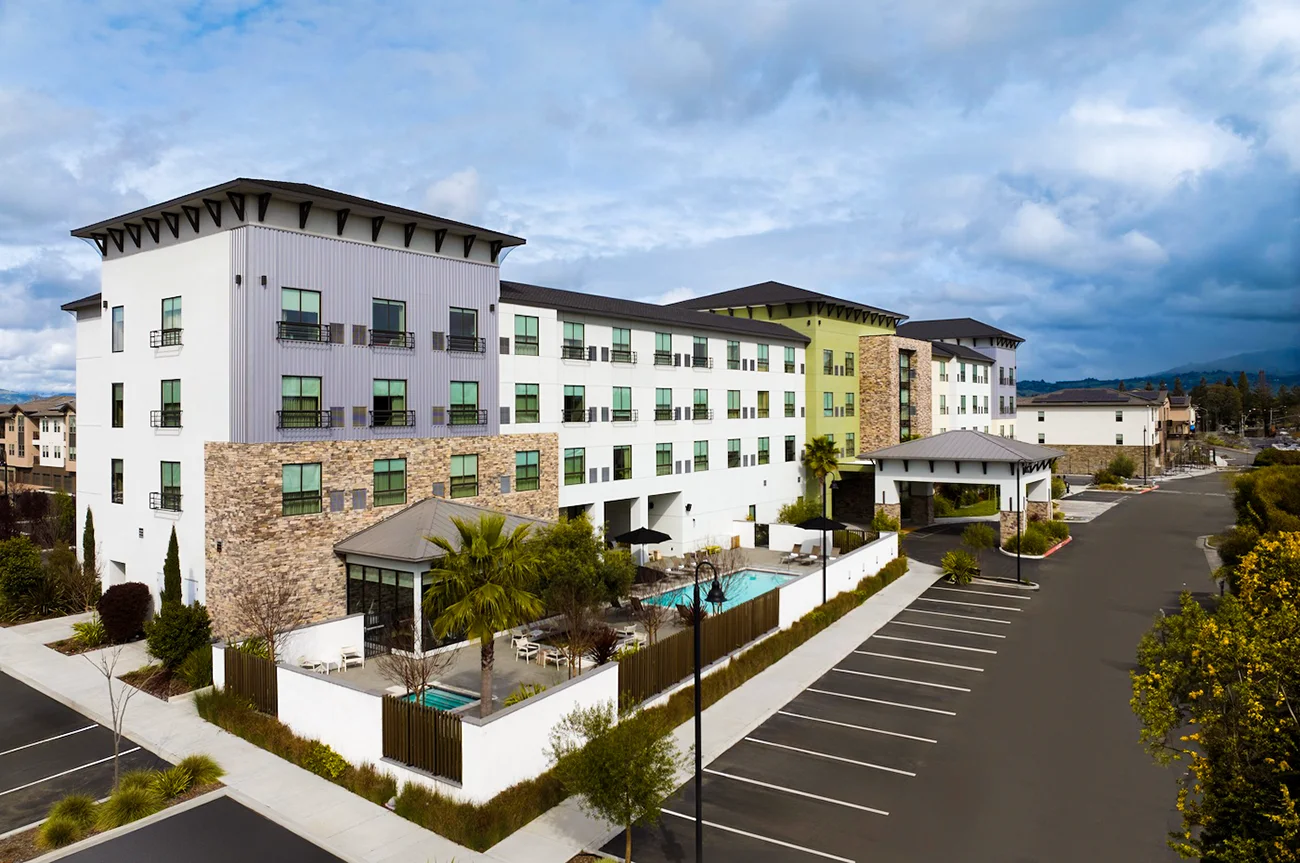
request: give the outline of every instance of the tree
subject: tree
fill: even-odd
[[[114,648],[81,655],[105,678],[108,690],[113,748],[114,790],[118,786],[120,775],[120,750],[127,707],[134,696],[147,687],[150,681],[157,672],[135,686],[127,684],[117,679],[116,670],[125,645],[120,645]]]
[[[418,700],[436,677],[448,668],[454,660],[456,654],[452,651],[433,653],[426,650],[417,654],[410,649],[414,646],[417,627],[413,617],[399,622],[397,627],[388,638],[387,651],[375,659],[381,676],[404,689],[407,695],[416,695]]]
[[[1180,377],[1175,377],[1172,391],[1172,395],[1179,396],[1185,395]]]
[[[1122,392],[1127,390],[1126,382],[1124,380],[1120,380],[1117,389]]]
[[[657,642],[657,632],[669,618],[672,612],[667,606],[644,601],[634,604],[632,612],[634,619],[642,625],[646,632],[649,645]]]
[[[1144,391],[1154,391],[1155,388],[1150,380],[1145,382]]]
[[[1236,382],[1236,387],[1241,397],[1243,407],[1249,407],[1251,395],[1251,389],[1248,377],[1244,371],[1241,371]]]
[[[268,658],[277,661],[286,636],[305,624],[309,620],[299,593],[298,583],[292,580],[272,577],[265,574],[251,575],[237,580],[229,605],[231,622],[237,636],[257,638],[267,645]],[[237,638],[227,638],[233,642]]]
[[[55,493],[53,501],[53,512],[56,522],[57,544],[61,546],[70,545],[75,541],[75,502],[71,496],[61,490]]]
[[[435,560],[430,574],[434,578],[424,597],[423,607],[439,639],[451,632],[464,632],[468,638],[480,640],[481,687],[480,715],[485,718],[492,710],[492,677],[495,633],[537,618],[545,610],[541,599],[532,592],[537,573],[536,553],[528,541],[529,526],[520,525],[507,534],[504,515],[482,515],[477,523],[453,517],[458,536],[453,540],[433,536],[425,538],[444,553]]]
[[[173,525],[163,568],[164,584],[161,596],[161,602],[164,607],[169,604],[178,604],[182,603],[181,580],[181,575],[177,537],[175,528]]]
[[[1236,423],[1242,412],[1242,400],[1241,395],[1237,388],[1220,384],[1215,384],[1208,387],[1201,405],[1213,430],[1223,426],[1230,426]]]
[[[0,598],[15,608],[26,610],[34,598],[40,591],[45,580],[40,551],[33,541],[24,535],[0,541]]]
[[[99,582],[97,572],[88,575],[72,550],[65,547],[57,547],[49,553],[45,568],[47,580],[57,594],[60,604],[65,608],[78,612],[93,609],[99,597]]]
[[[826,477],[836,475],[839,469],[838,457],[840,452],[828,436],[819,436],[806,442],[802,454],[801,463],[811,477],[816,477],[820,488],[822,501],[822,514],[826,514]]]
[[[587,813],[625,827],[625,863],[631,863],[633,824],[657,821],[662,801],[675,789],[677,772],[687,766],[672,737],[672,727],[658,711],[643,712],[617,722],[614,705],[574,709],[552,730],[548,755],[554,763],[555,774],[567,790],[579,798],[580,807]]]
[[[1167,391],[1168,387],[1165,379],[1160,379],[1158,390],[1162,391]]]
[[[82,566],[88,576],[92,575],[98,579],[100,572],[97,557],[97,549],[93,519],[93,512],[87,508],[82,540]]]
[[[995,548],[999,542],[997,534],[990,524],[983,522],[975,522],[970,524],[964,529],[961,537],[963,544],[973,552],[980,570],[982,572],[982,554],[985,549]]]

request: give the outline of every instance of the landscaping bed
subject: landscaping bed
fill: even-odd
[[[118,676],[120,680],[148,694],[165,701],[172,697],[191,692],[196,688],[179,676],[159,665],[149,665]]]

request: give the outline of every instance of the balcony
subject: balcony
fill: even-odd
[[[447,352],[486,353],[486,340],[477,336],[449,335],[447,339]]]
[[[655,410],[654,417],[655,421],[669,421],[673,420],[673,409],[670,407],[657,407]]]
[[[451,405],[448,412],[448,424],[455,426],[464,426],[487,425],[488,419],[488,411],[473,405]]]
[[[695,368],[713,368],[713,361],[711,357],[706,355],[693,355],[691,359],[691,365]]]
[[[320,343],[328,343],[329,333],[328,326],[317,323],[312,323],[276,321],[276,339],[283,341],[296,341]]]
[[[728,468],[735,468],[741,466],[741,454],[737,451],[728,451]]]
[[[566,423],[576,423],[587,422],[588,415],[585,408],[580,407],[578,408],[568,408],[562,410],[561,422]]]
[[[178,346],[182,345],[182,334],[183,330],[180,328],[169,328],[167,329],[154,330],[149,333],[150,348],[156,348]]]
[[[369,346],[376,347],[414,349],[415,345],[414,332],[379,330],[371,329],[369,335]]]
[[[796,415],[794,408],[790,406],[787,406],[784,415],[787,418],[794,418]]]
[[[182,411],[179,409],[162,409],[150,411],[150,426],[156,428],[180,428],[182,424]]]
[[[617,347],[611,350],[611,362],[615,363],[630,364],[637,364],[637,353],[631,350]]]
[[[372,410],[370,426],[374,428],[381,427],[415,427],[415,410]]]
[[[587,360],[587,352],[585,346],[578,344],[565,344],[561,346],[561,358],[572,360]]]
[[[177,491],[164,490],[160,491],[150,492],[149,501],[149,505],[151,509],[156,510],[179,512],[181,511],[181,493]]]
[[[713,411],[707,407],[699,406],[695,406],[691,412],[691,419],[696,420],[713,420]]]
[[[634,409],[613,409],[611,412],[611,418],[613,422],[626,423],[633,423],[637,421],[638,417],[638,411]]]
[[[957,382],[962,383],[967,382],[967,377],[964,375],[957,375]]]
[[[757,370],[761,372],[765,372],[769,371],[769,361],[766,359],[758,359],[756,365]]]
[[[672,366],[672,352],[655,350],[653,364],[656,366]]]
[[[282,429],[307,428],[330,428],[330,412],[326,410],[282,410],[277,412],[277,428]]]

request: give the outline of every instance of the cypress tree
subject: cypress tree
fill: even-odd
[[[181,577],[178,544],[175,529],[173,526],[170,538],[164,566],[164,585],[161,598],[163,606],[171,603],[180,604],[182,599],[181,592]]]
[[[84,573],[88,577],[97,577],[98,569],[96,558],[96,545],[92,511],[87,507],[82,543],[82,564]]]

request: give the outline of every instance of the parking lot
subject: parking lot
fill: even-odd
[[[0,834],[41,821],[52,804],[68,794],[83,793],[98,799],[108,795],[113,781],[113,740],[111,730],[0,672]],[[167,767],[167,763],[124,737],[121,748],[121,770]]]
[[[745,861],[833,860],[851,863],[872,858],[869,848],[889,830],[891,809],[962,723],[964,701],[1004,651],[1021,618],[1032,613],[1035,593],[1010,586],[981,582],[959,588],[941,580],[813,684],[704,769],[705,852],[711,859]],[[634,831],[633,856],[637,863],[693,860],[694,785],[688,783],[665,803],[659,825]],[[613,855],[623,851],[621,835],[603,849]]]

